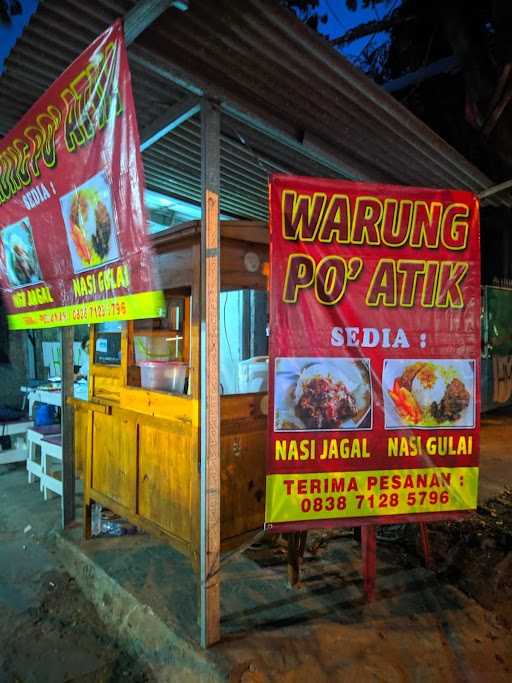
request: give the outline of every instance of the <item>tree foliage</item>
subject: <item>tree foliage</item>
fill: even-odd
[[[362,68],[378,82],[385,84],[409,74],[419,73],[428,66],[450,57],[454,66],[445,72],[423,80],[412,77],[408,86],[394,94],[421,119],[489,174],[497,178],[509,177],[512,172],[512,40],[512,0],[429,0],[403,0],[397,7],[386,0],[346,0],[347,7],[354,9],[364,6],[380,4],[388,6],[382,22],[389,34],[389,40],[367,52]]]
[[[0,0],[0,24],[9,26],[12,22],[12,16],[18,15],[22,13],[22,6],[19,0]]]
[[[315,30],[318,30],[320,24],[326,24],[328,16],[319,12],[319,0],[280,0],[281,4],[289,8],[294,11],[301,21]]]

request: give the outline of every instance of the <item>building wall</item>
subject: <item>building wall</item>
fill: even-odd
[[[11,332],[9,335],[9,349],[10,365],[0,365],[0,404],[15,408],[21,407],[22,399],[22,395],[20,392],[20,387],[26,384],[27,379],[26,358],[26,345],[25,332]]]

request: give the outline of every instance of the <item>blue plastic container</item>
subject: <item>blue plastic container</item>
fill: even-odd
[[[55,407],[47,404],[42,403],[36,406],[34,413],[34,422],[36,427],[39,427],[51,425],[55,422]]]

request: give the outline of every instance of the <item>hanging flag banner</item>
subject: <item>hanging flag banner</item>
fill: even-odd
[[[74,61],[0,143],[0,281],[11,330],[26,329],[160,316],[164,297],[155,285],[143,200],[144,183],[138,131],[122,25],[119,21],[106,31]]]
[[[269,444],[267,460],[266,527],[275,530],[295,530],[313,527],[430,520],[457,516],[476,507],[478,484],[480,390],[480,257],[478,201],[474,195],[464,191],[436,190],[277,175],[271,179],[269,426]]]

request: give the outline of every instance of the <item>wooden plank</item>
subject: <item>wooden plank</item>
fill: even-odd
[[[367,602],[373,602],[375,595],[376,571],[376,526],[372,524],[368,524],[361,527],[361,542],[363,566],[363,570],[364,590]]]
[[[263,244],[269,244],[269,231],[267,225],[258,222],[248,221],[226,221],[221,224],[221,237]]]
[[[190,339],[191,317],[190,297],[186,296],[183,300],[184,303],[183,308],[183,320],[181,333],[183,337],[182,343],[183,355],[183,361],[189,365],[189,382],[190,380]]]
[[[137,437],[137,428],[135,416],[131,419],[117,415],[105,415],[98,413],[94,415],[93,430],[94,456],[92,463],[91,487],[104,493],[124,507],[135,512],[135,492]]]
[[[94,375],[93,380],[93,399],[95,400],[100,399],[107,400],[111,402],[119,402],[121,389],[119,377],[107,377],[100,375]]]
[[[74,410],[74,445],[76,476],[78,478],[83,479],[84,475],[84,469],[88,446],[88,435],[89,411],[82,409],[75,403]]]
[[[191,444],[195,465],[191,473],[191,499],[192,521],[191,537],[195,554],[194,563],[196,571],[199,575],[200,533],[201,522],[200,507],[200,417],[201,393],[200,378],[201,356],[201,251],[200,244],[196,243],[192,248],[193,268],[193,276],[191,292],[190,329],[189,390],[190,395],[193,400],[194,410],[194,425]],[[200,585],[198,581],[198,606],[200,603]]]
[[[221,541],[236,537],[241,537],[253,529],[261,528],[264,523],[265,491],[265,464],[267,433],[265,424],[259,428],[254,424],[255,429],[251,432],[226,435],[222,428],[221,445]]]
[[[99,377],[106,378],[115,379],[119,382],[121,371],[121,366],[105,365],[92,363],[92,373],[94,377]]]
[[[177,248],[171,243],[168,247],[172,249],[172,252],[163,252],[156,255],[156,265],[158,270],[160,285],[165,289],[172,289],[191,286],[193,276],[192,249],[192,245]]]
[[[138,36],[156,20],[160,15],[174,5],[179,9],[183,9],[188,6],[188,2],[184,1],[180,2],[176,0],[139,0],[124,17],[124,26],[125,40],[127,46],[134,42]]]
[[[83,530],[84,540],[89,540],[91,537],[91,511],[92,513],[90,493],[92,474],[93,451],[94,447],[93,434],[93,427],[94,413],[91,409],[88,413],[88,441],[84,466],[83,489]]]
[[[139,413],[162,418],[186,424],[197,424],[197,415],[195,415],[193,401],[190,396],[151,391],[136,387],[124,387],[120,393],[120,407],[125,410],[131,410]]]
[[[265,245],[244,243],[232,240],[227,240],[222,243],[221,258],[221,280],[222,288],[248,288],[253,289],[266,290],[267,286],[267,279],[263,272],[263,264],[268,261],[268,249]],[[258,256],[259,264],[255,272],[251,272],[247,267],[245,258],[248,253]]]
[[[190,493],[191,472],[195,467],[195,460],[191,451],[191,426],[182,429],[180,434],[143,424],[139,424],[138,453],[139,472],[138,487],[138,514],[152,521],[187,544],[191,539],[191,519],[192,515]]]
[[[187,221],[149,236],[157,254],[168,252],[175,244],[184,243],[190,244],[196,241],[199,243],[200,229],[200,221]],[[259,221],[237,220],[230,220],[221,222],[220,230],[222,238],[227,238],[264,244],[269,243],[269,234],[267,224]]]
[[[186,97],[165,109],[154,121],[143,129],[140,134],[141,146],[141,151],[144,151],[159,140],[191,117],[198,113],[200,109],[200,98],[194,95],[191,95]]]
[[[255,418],[265,416],[268,403],[268,396],[266,392],[256,392],[248,394],[240,394],[226,395],[221,397],[221,418],[223,422],[226,421],[237,420],[251,417]]]
[[[202,647],[209,647],[220,640],[220,421],[219,379],[219,346],[220,234],[219,219],[220,163],[220,114],[218,106],[204,97],[201,103],[201,174],[202,196],[201,255],[201,472],[200,488],[200,638]]]
[[[61,353],[62,365],[61,369],[62,385],[61,427],[62,433],[62,466],[63,494],[61,499],[62,509],[62,525],[64,529],[75,521],[75,471],[74,438],[73,409],[68,403],[66,399],[73,395],[74,374],[73,355],[74,327],[62,327],[61,332]]]

